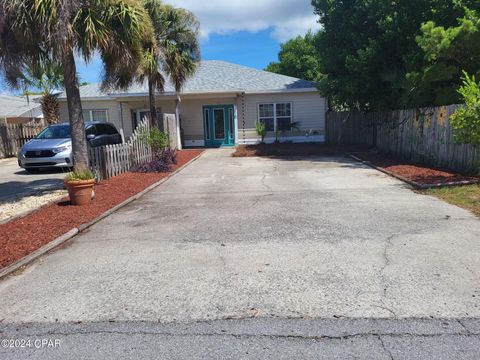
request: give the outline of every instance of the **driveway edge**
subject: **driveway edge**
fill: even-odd
[[[27,265],[61,245],[105,218],[143,196],[147,193],[153,190],[165,182],[191,164],[200,158],[203,154],[203,152],[186,163],[185,164],[157,182],[151,185],[142,191],[132,196],[126,200],[103,213],[93,220],[87,223],[74,228],[31,253],[11,264],[5,268],[0,270],[0,280],[1,280]]]
[[[360,158],[350,153],[344,153],[349,157],[368,166],[388,175],[398,179],[406,183],[414,188],[418,190],[424,190],[433,188],[437,188],[458,186],[478,184],[480,181],[465,181],[451,182],[439,184],[423,184],[413,181],[409,180],[402,176],[389,171],[383,168],[377,166],[368,161],[363,160]]]

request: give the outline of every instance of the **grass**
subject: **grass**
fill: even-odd
[[[453,187],[426,190],[424,193],[428,195],[432,195],[441,199],[449,203],[469,210],[477,216],[480,217],[480,185],[472,185]]]
[[[90,180],[95,179],[95,175],[89,170],[85,170],[78,172],[74,172],[70,173],[65,177],[65,181],[77,181]]]

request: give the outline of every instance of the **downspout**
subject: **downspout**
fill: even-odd
[[[176,96],[176,106],[175,110],[177,134],[177,148],[178,150],[182,150],[181,136],[180,117],[180,108],[181,98],[179,93],[177,93]]]
[[[241,100],[241,93],[237,93],[236,103],[234,107],[234,144],[237,145],[239,144],[239,138],[238,134],[239,128],[238,123],[239,115],[238,108],[239,100]]]
[[[241,95],[241,104],[242,122],[242,131],[243,143],[245,146],[246,142],[246,132],[245,128],[246,124],[245,113],[245,92],[242,92]]]

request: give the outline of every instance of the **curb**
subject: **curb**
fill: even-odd
[[[165,182],[201,157],[205,153],[203,152],[198,155],[165,177],[138,193],[132,196],[121,203],[103,213],[96,218],[89,222],[72,229],[66,233],[60,236],[26,256],[4,268],[0,270],[0,280],[2,280],[8,276],[42,256],[53,250],[67,241],[73,238],[100,221],[134,201],[140,198],[149,192],[153,190]]]
[[[420,190],[424,190],[432,188],[438,188],[458,186],[478,184],[480,180],[464,181],[443,183],[441,184],[423,184],[407,179],[400,175],[394,173],[383,168],[377,166],[368,161],[363,160],[354,155],[349,153],[344,153],[349,157],[368,166],[404,182],[416,189]]]
[[[26,256],[14,263],[8,266],[4,269],[0,271],[0,279],[5,277],[16,271],[20,268],[30,263],[46,253],[62,244],[66,241],[72,238],[80,232],[75,228],[64,234],[52,241]]]

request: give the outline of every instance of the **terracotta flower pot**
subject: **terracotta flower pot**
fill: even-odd
[[[65,181],[65,185],[68,191],[71,204],[74,205],[85,205],[90,203],[93,197],[93,189],[95,182],[95,178],[90,180]]]

